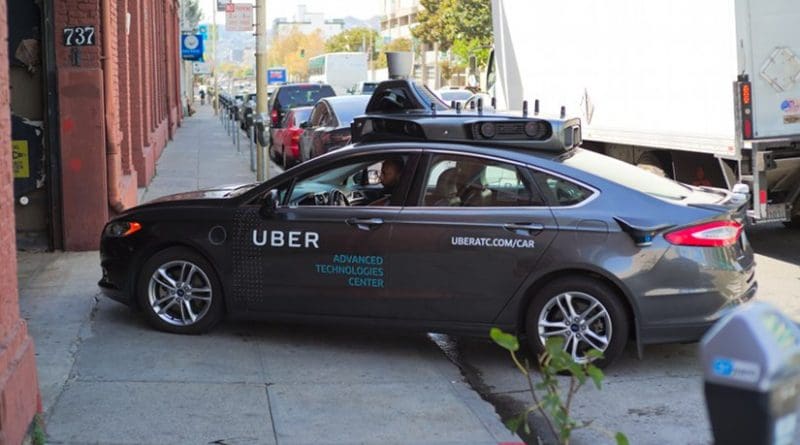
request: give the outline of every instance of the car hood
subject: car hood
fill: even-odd
[[[237,195],[241,192],[248,190],[258,184],[253,183],[251,184],[237,184],[223,185],[212,188],[185,192],[160,197],[145,203],[145,205],[169,202],[182,201],[190,201],[214,199],[225,199]]]

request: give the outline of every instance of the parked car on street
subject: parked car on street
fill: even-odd
[[[301,125],[307,122],[311,113],[312,107],[300,107],[291,109],[287,112],[280,128],[275,129],[273,136],[273,140],[269,152],[272,159],[281,164],[284,168],[288,168],[300,162],[300,150],[299,145],[300,137],[303,132]]]
[[[494,107],[492,107],[492,98],[489,94],[485,93],[476,93],[469,97],[463,104],[463,108],[471,110],[476,108],[477,110],[479,101],[480,101],[484,110],[490,111],[494,111]]]
[[[630,340],[639,345],[697,340],[728,308],[751,299],[756,291],[753,251],[742,229],[746,197],[721,189],[685,185],[580,147],[580,120],[451,112],[421,85],[403,80],[382,82],[362,115],[353,121],[353,145],[323,155],[263,182],[170,195],[124,211],[108,222],[101,235],[101,289],[111,298],[140,309],[155,329],[191,335],[208,331],[224,317],[378,324],[427,332],[453,332],[485,336],[492,325],[519,334],[538,353],[549,337],[563,337],[565,350],[578,362],[586,362],[592,349],[603,351],[602,367],[617,358]]]
[[[351,137],[351,124],[356,116],[363,114],[371,96],[359,95],[357,96],[339,96],[322,99],[315,105],[308,121],[303,127],[304,131],[300,137],[300,148],[301,162],[344,146],[350,143]]]
[[[321,84],[303,83],[305,84],[290,84],[278,86],[274,91],[270,99],[268,107],[270,122],[270,139],[271,141],[275,130],[279,129],[284,121],[285,113],[289,110],[296,107],[314,106],[320,99],[336,95],[331,85]]]
[[[455,88],[444,88],[435,92],[445,103],[450,104],[453,102],[464,104],[463,103],[467,100],[474,94],[470,91],[465,89]]]

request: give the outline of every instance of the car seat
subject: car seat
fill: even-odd
[[[441,173],[437,181],[436,188],[430,202],[431,200],[433,206],[440,207],[461,206],[461,199],[459,198],[457,181],[458,177],[458,168],[452,167]]]

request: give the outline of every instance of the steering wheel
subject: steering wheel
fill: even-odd
[[[328,193],[328,205],[335,206],[349,206],[350,203],[345,193],[337,188],[332,188]]]

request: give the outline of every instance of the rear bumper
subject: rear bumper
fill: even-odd
[[[698,342],[706,332],[722,317],[736,307],[752,299],[757,292],[758,286],[754,279],[749,288],[742,294],[735,298],[728,298],[720,294],[714,294],[682,296],[682,298],[691,298],[697,300],[692,304],[707,305],[717,304],[722,300],[728,301],[712,313],[700,314],[690,317],[680,317],[655,323],[642,323],[639,330],[639,343],[644,344],[650,344],[684,342]]]

